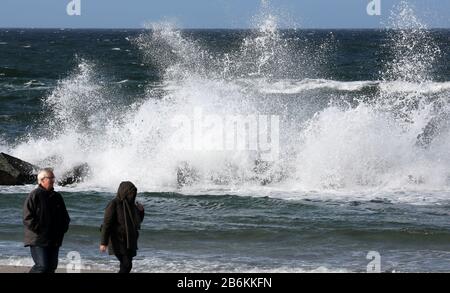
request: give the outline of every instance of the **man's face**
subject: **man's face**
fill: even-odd
[[[46,175],[41,182],[42,187],[48,190],[52,189],[55,181],[55,177],[53,173],[50,173]]]

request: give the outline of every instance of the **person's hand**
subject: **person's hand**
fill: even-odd
[[[137,209],[141,212],[145,211],[144,210],[144,208],[142,204],[138,202],[136,204]]]
[[[106,252],[107,248],[107,245],[100,245],[100,252]]]

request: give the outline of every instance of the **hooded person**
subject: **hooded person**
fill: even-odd
[[[135,202],[137,193],[137,189],[134,184],[128,181],[120,182],[116,197],[106,206],[103,223],[101,229],[101,240],[100,251],[105,252],[107,248],[110,255],[115,255],[120,262],[120,269],[119,273],[129,273],[132,268],[132,259],[136,254],[138,249],[137,244],[139,233],[140,225],[144,217],[144,210],[143,206]]]

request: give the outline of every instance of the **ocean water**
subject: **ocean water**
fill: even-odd
[[[99,229],[105,207],[122,180],[132,180],[138,187],[138,199],[146,209],[134,271],[148,272],[365,272],[371,259],[367,253],[374,251],[380,254],[381,271],[416,272],[450,272],[450,50],[450,30],[430,30],[404,2],[393,13],[386,30],[322,30],[280,29],[277,16],[263,8],[252,30],[182,30],[169,23],[155,23],[142,30],[0,29],[0,150],[41,166],[54,166],[57,175],[80,163],[88,163],[92,172],[85,182],[69,187],[57,187],[65,199],[72,221],[60,255],[61,267],[69,262],[67,253],[77,250],[85,267],[113,270],[119,265],[114,258],[98,253]],[[267,165],[256,165],[258,153],[253,151],[201,151],[175,149],[171,139],[174,133],[173,117],[192,114],[200,107],[204,113],[223,115],[276,115],[279,119],[279,155]],[[24,186],[0,186],[0,265],[32,265],[29,252],[22,244],[22,203],[34,186]],[[178,184],[176,171],[185,167],[186,185]]]

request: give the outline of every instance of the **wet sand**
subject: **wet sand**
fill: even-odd
[[[0,273],[28,273],[30,269],[30,267],[20,266],[0,266]],[[112,271],[108,271],[90,270],[82,270],[81,273],[113,273]],[[61,267],[57,269],[57,273],[67,273],[65,267]]]

